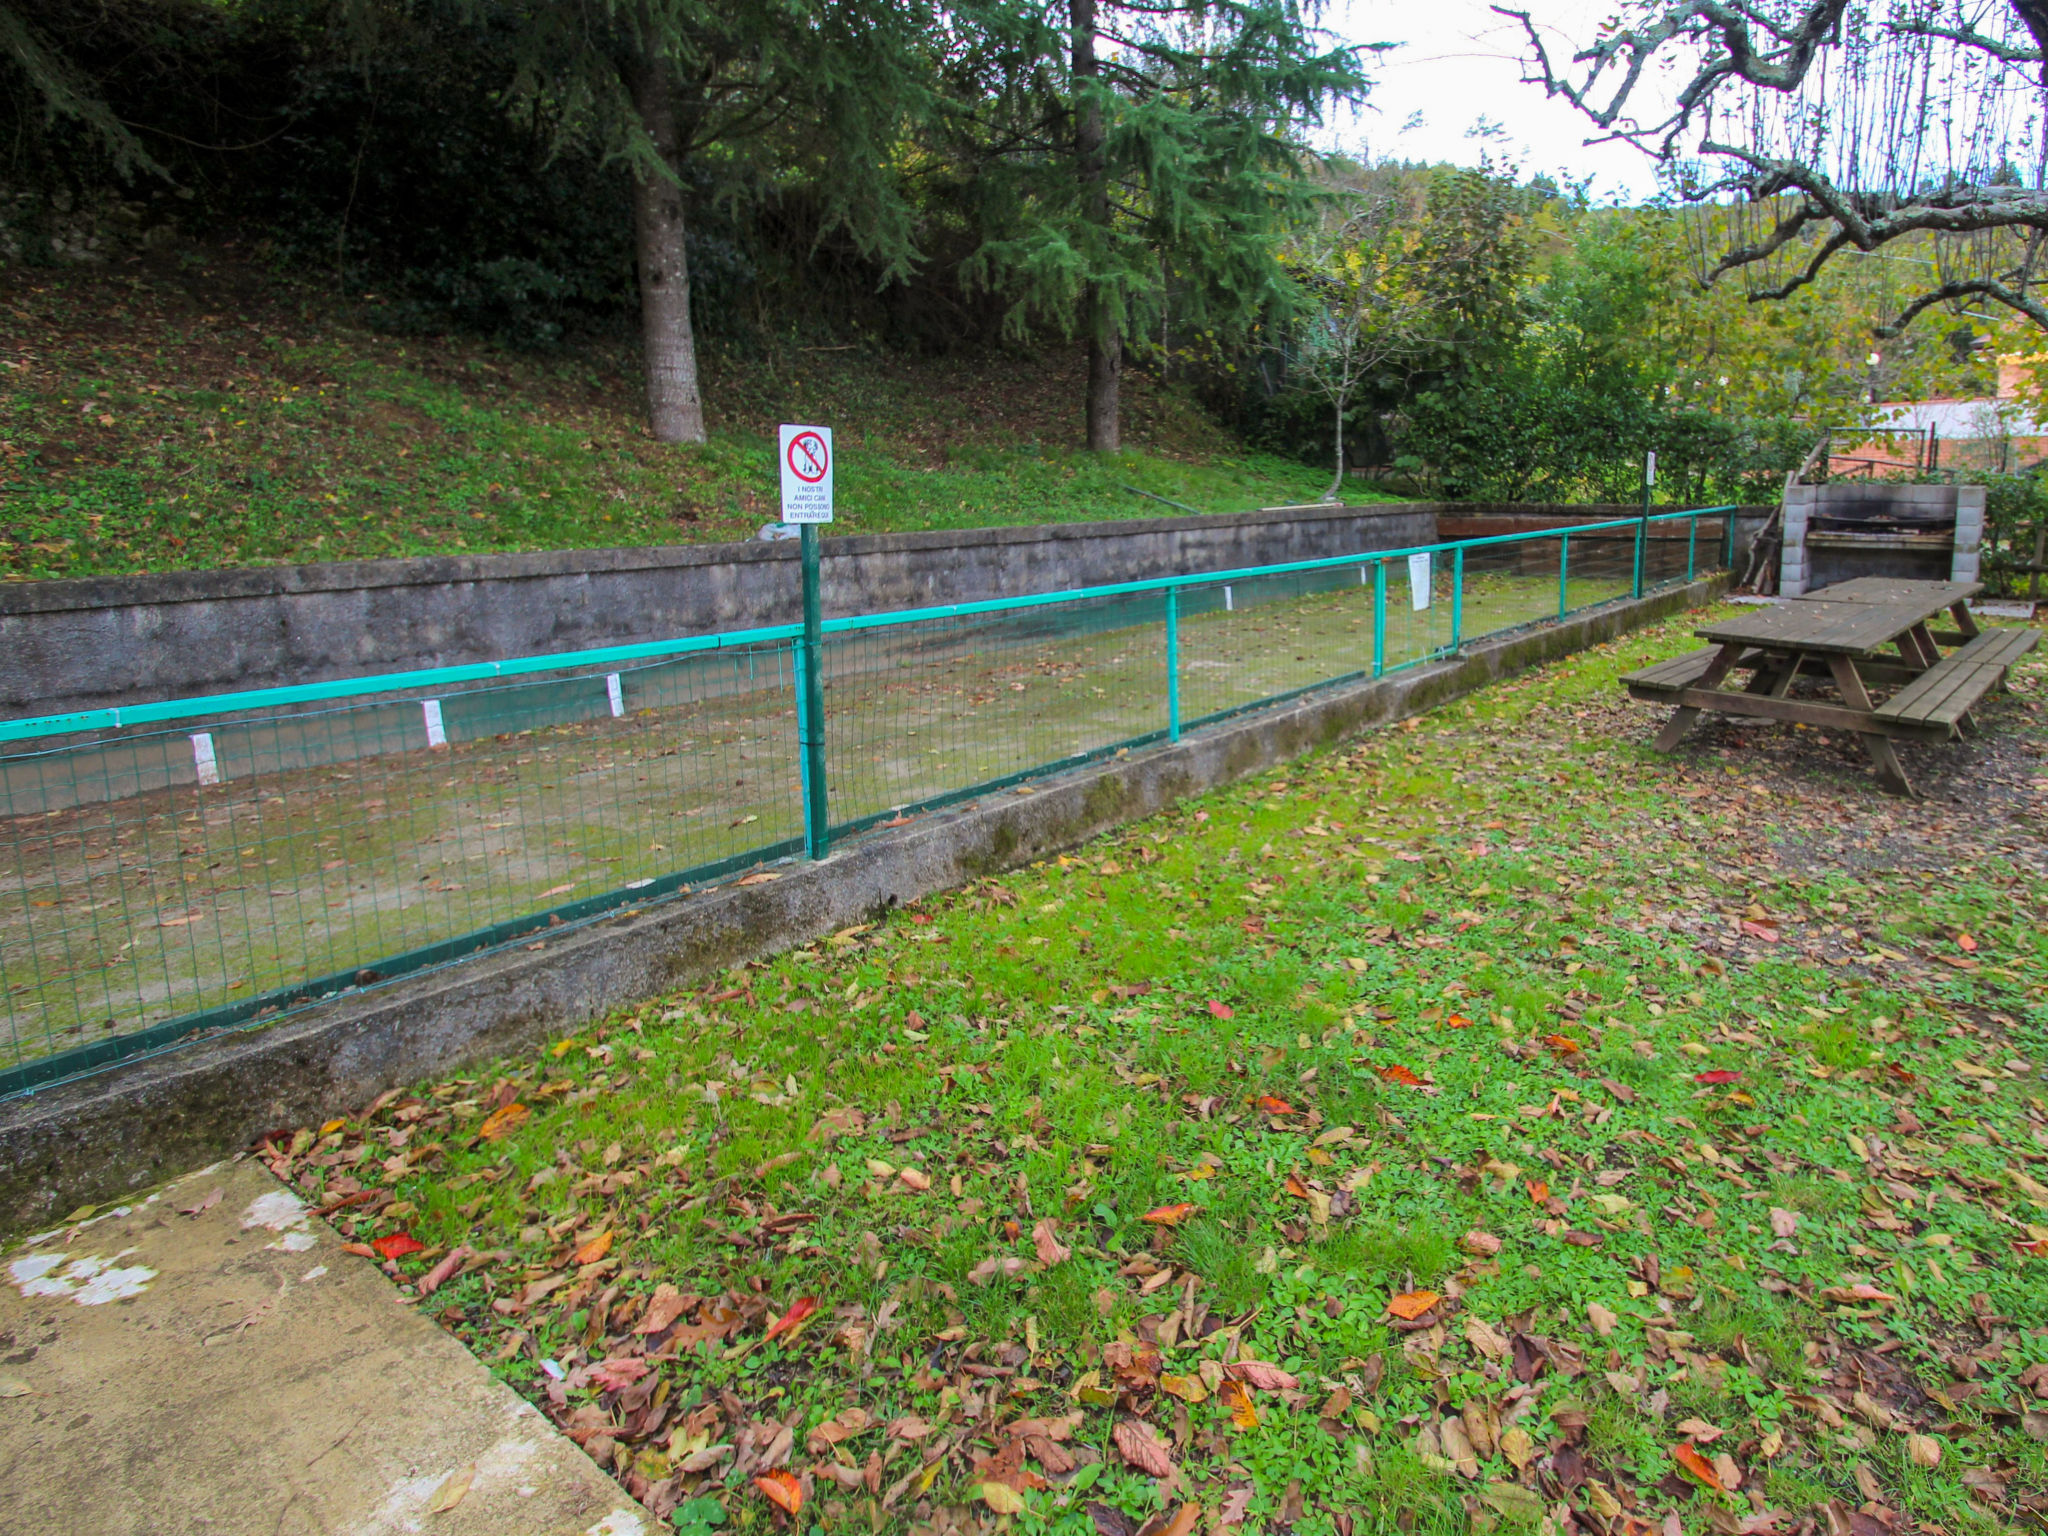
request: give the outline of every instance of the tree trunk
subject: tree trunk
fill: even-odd
[[[682,194],[677,181],[643,169],[635,174],[633,196],[644,359],[651,431],[658,442],[703,443],[706,436],[691,315]],[[680,159],[680,142],[667,65],[654,57],[640,59],[630,81],[635,108],[665,167],[674,173]]]
[[[1088,369],[1086,408],[1087,447],[1092,451],[1111,453],[1120,451],[1120,380],[1123,357],[1122,319],[1113,292],[1092,282],[1083,293],[1081,317],[1087,343]],[[1077,176],[1085,189],[1085,216],[1106,234],[1111,216],[1103,153],[1105,135],[1100,105],[1092,100],[1082,104],[1076,119],[1075,147]],[[1072,73],[1077,91],[1093,85],[1100,73],[1096,50],[1096,0],[1071,0],[1072,40]]]
[[[1339,500],[1345,472],[1344,421],[1347,398],[1341,393],[1335,400],[1334,425],[1335,462],[1333,479],[1323,498],[1326,503]]]

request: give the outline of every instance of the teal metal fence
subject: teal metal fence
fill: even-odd
[[[812,641],[799,625],[0,722],[0,1095],[15,1094],[224,1029],[252,1027],[357,989],[515,945],[541,946],[578,927],[759,866],[827,852],[832,839],[1322,689],[1430,662],[1473,640],[1670,584],[1728,563],[1733,509],[1711,508],[1267,567],[824,621]]]

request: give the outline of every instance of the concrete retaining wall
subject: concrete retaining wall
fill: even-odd
[[[799,612],[797,545],[780,542],[425,558],[0,585],[0,716],[36,715],[399,670],[457,665],[791,622]],[[1318,558],[1432,542],[1437,533],[1434,503],[1350,508],[1284,508],[1241,514],[832,538],[824,540],[824,606],[828,615],[858,614]]]
[[[1164,746],[1041,782],[1033,796],[999,795],[849,843],[824,863],[793,867],[774,883],[724,887],[598,922],[533,949],[518,949],[388,985],[250,1032],[225,1034],[0,1105],[0,1229],[34,1227],[83,1202],[116,1198],[242,1145],[264,1132],[359,1107],[387,1087],[522,1049],[616,1008],[700,980],[717,970],[873,917],[901,903],[1048,855],[1171,803],[1325,745],[1366,726],[1419,712],[1509,674],[1578,650],[1717,595],[1725,579],[1718,576],[1643,600],[1609,605],[1564,622],[1478,643],[1456,658],[1245,716]]]

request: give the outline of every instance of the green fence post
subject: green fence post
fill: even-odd
[[[1179,588],[1169,588],[1166,594],[1165,621],[1168,729],[1169,741],[1176,743],[1180,740],[1181,730],[1178,667],[1179,643]]]
[[[1688,529],[1688,552],[1686,581],[1688,585],[1693,581],[1695,573],[1696,549],[1698,525],[1698,516],[1696,512],[1689,520]]]
[[[1373,604],[1373,654],[1372,675],[1376,678],[1383,674],[1386,621],[1386,563],[1378,560],[1374,565]]]
[[[1452,608],[1450,638],[1450,650],[1456,653],[1462,642],[1462,613],[1464,562],[1465,547],[1461,544],[1454,549]]]
[[[1723,513],[1725,551],[1723,568],[1732,571],[1735,553],[1736,535],[1736,520],[1735,509],[1731,507]]]
[[[829,813],[826,772],[825,718],[820,653],[821,606],[819,536],[815,525],[804,524],[800,533],[802,580],[803,631],[797,650],[798,733],[802,759],[802,779],[806,853],[810,859],[824,859],[829,852]]]
[[[1644,594],[1646,575],[1647,541],[1653,489],[1655,481],[1655,452],[1646,454],[1642,487],[1642,512],[1638,525],[1635,546],[1633,594],[1639,600]]]
[[[1568,567],[1569,535],[1560,535],[1560,560],[1558,602],[1558,616],[1561,621],[1568,613]]]

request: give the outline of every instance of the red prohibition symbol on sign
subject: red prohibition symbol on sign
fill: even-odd
[[[808,484],[820,484],[826,476],[829,466],[829,454],[824,438],[816,431],[807,431],[798,434],[790,440],[787,455],[788,465],[797,478]]]

